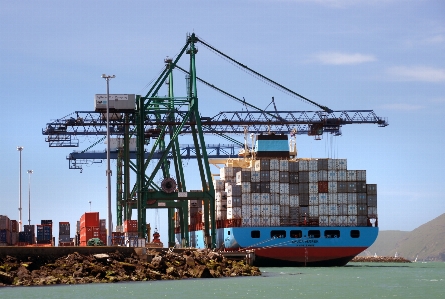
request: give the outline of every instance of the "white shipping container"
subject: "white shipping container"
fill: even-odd
[[[279,226],[281,225],[280,218],[279,216],[272,216],[270,219],[270,225],[273,226]]]
[[[245,218],[249,218],[249,220],[252,216],[252,206],[250,205],[244,205],[240,208],[242,209],[241,214],[243,219]]]
[[[260,182],[260,177],[261,179],[260,172],[258,171],[255,171],[251,172],[251,182]]]
[[[329,204],[328,206],[329,212],[329,216],[337,216],[338,214],[338,205],[336,204]]]
[[[336,159],[337,170],[346,170],[347,168],[347,159]]]
[[[227,192],[223,191],[219,191],[221,192],[216,192],[216,198],[217,202],[219,200],[227,199]]]
[[[278,193],[283,194],[289,194],[289,183],[280,183],[280,192]]]
[[[357,216],[357,205],[355,204],[348,204],[348,216]]]
[[[331,181],[329,182],[328,183],[328,193],[336,193],[337,191],[337,182],[335,181]]]
[[[326,170],[319,170],[318,173],[318,181],[328,181],[328,171]]]
[[[357,193],[347,193],[347,204],[356,205],[357,203]]]
[[[341,226],[348,226],[348,216],[347,216],[341,215],[343,216],[339,216],[337,217],[338,225]]]
[[[308,169],[310,172],[317,171],[318,171],[318,160],[316,159],[312,159],[308,161]]]
[[[348,226],[357,226],[357,216],[348,216]]]
[[[328,196],[328,202],[329,204],[333,204],[337,205],[338,203],[338,194],[336,193],[329,193]]]
[[[314,205],[318,206],[319,202],[319,198],[318,193],[316,194],[309,194],[309,206],[316,206]]]
[[[261,214],[261,206],[258,204],[253,204],[252,206],[251,204],[251,209],[252,217],[259,217]]]
[[[251,220],[252,227],[259,226],[261,225],[260,218],[259,216],[253,216]]]
[[[251,193],[243,193],[241,197],[241,200],[242,206],[247,205],[248,205],[252,204],[251,197]]]
[[[251,227],[252,225],[250,216],[249,218],[242,218],[241,225],[243,227]]]
[[[309,193],[318,193],[318,183],[309,183]]]
[[[328,171],[331,170],[337,170],[337,164],[335,159],[328,159]]]
[[[260,226],[265,227],[269,227],[271,222],[270,221],[270,216],[266,216],[268,217],[261,217],[259,218],[260,222]]]
[[[273,193],[280,193],[280,183],[277,181],[273,182],[270,182],[270,192]]]
[[[318,178],[318,171],[309,171],[309,182],[315,183],[319,181]]]
[[[338,181],[338,177],[337,173],[338,174],[337,170],[329,170],[328,173],[328,181]]]
[[[299,171],[309,171],[309,164],[307,160],[301,160],[297,161],[299,162]]]
[[[261,195],[261,200],[260,204],[270,204],[270,194],[268,193],[260,193]]]
[[[269,176],[270,182],[279,182],[280,176],[279,171],[277,170],[271,170],[270,173],[270,178]]]
[[[338,204],[348,204],[348,193],[337,193],[337,196]]]
[[[279,217],[280,215],[280,205],[270,205],[270,215],[273,216]]]
[[[257,205],[261,204],[261,194],[259,193],[251,193],[251,201],[252,205]]]
[[[280,168],[280,163],[278,159],[271,159],[270,162],[270,170],[274,170],[278,171]]]
[[[347,181],[347,171],[345,170],[338,170],[337,173],[337,180],[340,181]]]
[[[289,163],[288,165],[289,161],[287,160],[280,160],[279,163],[279,170],[282,171],[287,171],[285,172],[289,171],[289,165],[288,167]]]
[[[249,182],[243,182],[241,185],[242,194],[243,193],[250,193],[251,191],[251,183]]]
[[[317,206],[309,206],[309,217],[319,217],[319,207]]]
[[[319,216],[319,225],[322,226],[328,226],[329,222],[329,220],[328,216],[322,215],[324,216]]]
[[[319,204],[328,204],[328,193],[319,193]]]
[[[329,226],[338,226],[338,217],[336,216],[331,216],[327,217],[329,218]]]
[[[299,196],[297,195],[292,195],[288,196],[288,205],[291,207],[298,207],[299,205]],[[281,204],[281,199],[280,202]]]
[[[356,177],[357,172],[354,170],[348,170],[347,173],[347,181],[349,181],[353,182],[357,181],[357,175]]]
[[[213,180],[215,191],[225,191],[225,181],[223,180]]]
[[[234,207],[232,208],[227,208],[227,219],[241,219],[242,217],[242,211],[241,207]]]
[[[319,215],[322,216],[327,216],[329,215],[329,211],[328,204],[320,204],[319,207]]]
[[[263,204],[265,205],[260,205],[261,210],[260,215],[261,216],[270,217],[271,215],[271,206],[268,204]]]

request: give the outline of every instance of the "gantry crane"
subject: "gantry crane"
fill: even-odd
[[[114,111],[109,114],[112,135],[122,139],[122,146],[110,157],[118,160],[117,199],[118,226],[122,223],[122,218],[131,220],[131,210],[137,209],[139,237],[144,237],[146,233],[146,208],[168,208],[169,246],[175,245],[174,226],[174,209],[178,209],[181,226],[180,235],[188,244],[188,200],[198,199],[204,201],[204,227],[207,247],[215,247],[215,193],[209,163],[209,151],[221,149],[221,145],[205,145],[204,134],[217,135],[231,142],[238,148],[243,147],[242,143],[229,136],[230,134],[261,133],[288,133],[306,134],[317,139],[324,133],[340,135],[342,126],[348,124],[376,124],[382,127],[389,125],[387,120],[378,116],[371,110],[352,110],[336,111],[312,101],[247,67],[198,38],[195,34],[191,34],[175,59],[166,58],[164,69],[145,96],[136,95],[135,111]],[[196,76],[195,60],[197,52],[196,44],[198,42],[242,68],[293,97],[297,97],[321,109],[320,111],[277,111],[274,103],[275,111],[265,111],[235,96]],[[101,111],[77,111],[67,116],[48,123],[42,131],[50,147],[79,147],[77,136],[83,135],[98,136],[106,136],[106,115]],[[197,90],[197,83],[201,83],[212,88],[249,108],[249,111],[229,111],[221,112],[212,117],[205,117],[200,114]],[[202,190],[188,190],[186,183],[182,160],[192,157],[196,158]],[[102,138],[82,152],[74,152],[69,155],[70,168],[81,169],[83,163],[93,160],[104,159],[105,153],[88,151],[104,139]],[[178,70],[186,74],[188,79],[187,94],[181,97],[174,96],[173,70]],[[184,54],[189,54],[189,71],[179,67],[178,62]],[[193,144],[189,146],[179,145],[179,137],[186,134],[192,136]],[[168,95],[163,97],[159,96],[159,90],[164,83],[168,83]],[[223,156],[234,155],[234,147],[224,146]],[[130,170],[136,174],[136,184],[130,187]],[[130,150],[130,138],[136,138],[136,149]],[[155,179],[158,175],[163,178],[161,183],[157,184]],[[147,168],[151,162],[155,168],[147,172]],[[146,151],[150,143],[151,149]]]

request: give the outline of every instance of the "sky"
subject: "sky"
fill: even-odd
[[[0,214],[18,220],[20,161],[17,146],[22,146],[22,223],[28,224],[28,203],[31,198],[31,224],[39,224],[41,219],[70,222],[73,236],[76,222],[85,211],[98,211],[101,219],[107,216],[107,190],[106,163],[87,165],[82,171],[69,169],[66,156],[74,150],[84,150],[98,138],[79,136],[79,148],[50,148],[42,132],[47,123],[77,111],[94,111],[94,94],[106,93],[106,83],[101,74],[116,75],[110,82],[110,93],[145,94],[164,66],[164,58],[176,56],[185,43],[187,34],[192,32],[214,47],[260,73],[315,102],[335,110],[374,110],[377,115],[388,120],[389,126],[382,128],[375,125],[345,125],[339,137],[324,135],[322,140],[300,135],[297,139],[299,157],[331,157],[348,159],[348,169],[367,170],[367,182],[378,185],[378,212],[380,229],[409,231],[445,213],[444,161],[443,157],[445,98],[445,2],[428,0],[327,0],[147,1],[0,1],[0,95],[4,113],[0,119],[1,165]],[[299,111],[319,109],[256,80],[199,44],[196,59],[198,76],[228,92],[261,108],[266,108],[274,97],[278,110]],[[201,115],[213,116],[220,111],[241,110],[242,106],[202,85],[197,85]],[[167,243],[166,210],[147,210],[147,221],[160,230],[162,242]],[[184,74],[175,73],[175,95],[186,94]],[[200,189],[200,182],[192,175],[187,183],[190,189]],[[113,216],[115,221],[115,180],[112,176]],[[94,150],[105,150],[105,144],[95,145]],[[206,137],[206,142],[227,142]],[[186,57],[178,65],[188,67]],[[187,161],[193,173],[195,161]],[[243,136],[233,136],[236,140],[243,141]]]

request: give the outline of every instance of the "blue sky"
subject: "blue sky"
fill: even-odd
[[[341,137],[324,136],[321,142],[307,136],[298,136],[297,143],[300,157],[327,157],[348,158],[348,169],[366,169],[368,183],[377,183],[379,194],[379,225],[382,230],[411,230],[445,212],[444,197],[445,193],[443,147],[444,143],[445,65],[445,3],[441,1],[378,0],[370,1],[302,0],[262,1],[34,1],[4,1],[0,2],[0,92],[3,108],[0,129],[2,140],[0,214],[18,219],[19,179],[19,155],[15,147],[22,146],[22,222],[28,223],[28,168],[33,170],[31,185],[31,222],[36,225],[42,219],[51,219],[55,222],[70,221],[72,228],[83,212],[90,210],[89,204],[105,218],[107,209],[105,163],[90,165],[81,172],[68,169],[67,155],[73,150],[84,150],[97,139],[80,137],[80,148],[49,148],[42,133],[46,123],[79,110],[93,110],[94,93],[106,93],[106,82],[100,77],[103,73],[117,75],[110,82],[110,93],[146,94],[147,84],[159,75],[165,56],[174,57],[183,46],[188,32],[193,32],[213,46],[244,64],[312,100],[335,110],[373,109],[379,117],[387,117],[390,125],[384,129],[373,125],[348,125],[343,127]],[[197,67],[198,76],[259,107],[265,108],[274,96],[278,110],[315,110],[313,106],[286,95],[244,73],[198,44]],[[212,116],[221,111],[242,109],[238,104],[202,86],[197,86],[202,115]],[[166,243],[165,210],[161,210],[158,224],[153,210],[147,213],[152,225],[160,227],[162,238]],[[177,96],[185,91],[184,75],[177,73],[175,83]],[[190,189],[200,189],[198,180],[187,183]],[[106,149],[102,143],[93,149]],[[183,60],[181,67],[187,67],[187,61]],[[115,190],[113,177],[113,199]]]

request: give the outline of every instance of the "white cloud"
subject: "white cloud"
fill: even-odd
[[[413,81],[434,82],[441,82],[445,81],[445,69],[431,68],[433,67],[417,66],[410,67],[404,66],[400,66],[396,67],[392,67],[387,69],[387,73],[397,80],[406,81]]]
[[[405,111],[413,111],[423,109],[424,107],[420,105],[407,104],[403,103],[396,103],[392,104],[387,104],[380,106],[384,109],[390,110]]]
[[[324,52],[314,55],[313,61],[324,64],[339,65],[350,65],[363,63],[368,62],[374,61],[377,59],[372,55],[368,55],[357,53],[350,53],[328,52]]]

